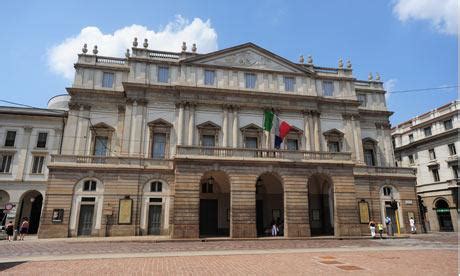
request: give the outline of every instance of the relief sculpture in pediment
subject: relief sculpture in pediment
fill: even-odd
[[[292,71],[287,68],[276,62],[266,57],[256,53],[252,51],[247,50],[242,52],[237,53],[217,59],[206,63],[210,64],[222,66],[242,67],[246,67],[258,69],[264,69],[282,71]]]

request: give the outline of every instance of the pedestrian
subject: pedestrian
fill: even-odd
[[[383,225],[380,223],[378,223],[378,230],[380,237],[380,239],[382,239],[383,231]]]
[[[271,232],[273,237],[277,236],[278,230],[278,228],[275,222],[275,220],[272,220],[272,230]]]
[[[6,226],[6,233],[8,237],[8,241],[13,241],[14,227],[13,222],[11,221],[9,221]]]
[[[391,236],[392,234],[391,220],[392,219],[388,216],[385,217],[385,221],[387,232],[387,236]]]
[[[371,219],[369,223],[370,233],[371,231],[371,237],[374,238],[375,238],[376,234],[375,232],[376,226],[375,222]]]
[[[415,234],[416,232],[416,230],[415,221],[413,217],[412,216],[409,220],[411,231],[411,233]]]
[[[27,217],[24,217],[20,227],[20,240],[22,240],[23,241],[25,236],[28,232],[29,226],[29,222]]]

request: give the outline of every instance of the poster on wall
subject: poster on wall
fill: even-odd
[[[63,219],[64,209],[54,209],[52,215],[52,222],[61,223],[62,223]]]
[[[118,224],[131,224],[132,218],[132,210],[133,200],[129,198],[124,198],[126,199],[120,199],[119,204]]]
[[[359,204],[360,220],[360,223],[368,223],[370,222],[369,213],[369,206],[367,202],[365,201],[361,201],[357,204]]]

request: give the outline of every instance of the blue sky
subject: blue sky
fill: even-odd
[[[106,36],[116,31],[136,24],[163,36],[171,36],[172,41],[182,41],[182,36],[197,40],[198,52],[202,49],[225,48],[250,41],[293,61],[298,61],[299,54],[311,54],[317,66],[337,66],[338,57],[351,58],[355,77],[366,80],[369,72],[379,72],[383,80],[390,83],[389,90],[395,91],[458,84],[458,59],[456,30],[452,31],[452,13],[445,15],[445,10],[437,7],[447,4],[452,5],[453,0],[336,1],[220,1],[139,1],[122,1],[9,1],[3,4],[0,14],[0,50],[2,54],[1,92],[0,99],[13,101],[40,107],[45,107],[49,98],[57,94],[62,94],[71,83],[61,67],[51,64],[67,57],[74,58],[80,50],[63,47],[71,44],[68,39],[76,38],[75,43],[81,48],[78,38],[84,28],[93,26]],[[456,88],[415,93],[391,94],[388,98],[389,109],[395,113],[390,120],[395,124],[459,98]],[[168,42],[159,38],[158,41],[150,41],[150,47],[178,51],[181,44]],[[104,47],[109,52],[122,56],[123,52],[100,43],[100,54],[104,54]]]

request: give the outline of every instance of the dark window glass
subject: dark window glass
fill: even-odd
[[[334,86],[332,81],[323,81],[323,95],[326,96],[333,96],[334,94]]]
[[[296,139],[287,139],[287,149],[290,150],[298,150],[299,148],[298,144],[298,140]]]
[[[5,145],[7,147],[13,147],[15,143],[16,133],[16,131],[7,131],[5,142],[4,146]]]
[[[158,82],[166,83],[169,82],[169,69],[168,67],[164,67],[160,66],[158,69]]]
[[[453,128],[452,121],[452,119],[451,119],[444,121],[444,126],[445,130],[449,130]]]
[[[213,135],[203,135],[202,138],[202,146],[207,147],[214,147],[215,145],[215,136]]]
[[[255,149],[258,148],[258,141],[257,137],[245,137],[245,148],[251,148]]]
[[[153,181],[155,182],[151,182],[150,191],[153,192],[162,192],[162,182],[158,181]]]
[[[13,157],[13,155],[0,155],[0,173],[9,173],[10,171],[12,161]]]
[[[392,192],[392,188],[390,187],[384,187],[383,190],[383,194],[386,196],[391,196]]]
[[[433,168],[432,171],[433,176],[433,180],[436,182],[439,182],[440,180],[439,172],[437,168]]]
[[[32,173],[37,174],[41,174],[43,172],[44,156],[34,156],[33,160]]]
[[[47,141],[47,137],[48,133],[42,132],[41,131],[38,135],[37,142],[37,148],[45,148],[46,146]]]
[[[366,165],[369,166],[375,166],[374,157],[374,150],[372,149],[365,149],[364,152],[364,156]]]
[[[165,157],[166,147],[166,133],[154,133],[153,135],[153,139],[152,156],[155,158],[163,158]]]
[[[456,155],[456,149],[455,144],[449,144],[448,146],[450,155]]]
[[[102,87],[107,88],[112,88],[113,86],[114,77],[114,73],[104,72],[103,75],[102,83]]]
[[[434,149],[429,149],[429,156],[430,160],[432,160],[436,159],[436,154]]]
[[[256,85],[256,75],[251,73],[245,73],[245,87],[249,89],[254,89]]]
[[[84,182],[83,191],[96,191],[96,181],[92,180],[88,180]]]
[[[205,70],[204,73],[204,84],[207,85],[214,85],[215,79],[215,71],[211,70]]]
[[[328,148],[329,152],[340,152],[339,143],[340,142],[328,142]]]
[[[432,134],[431,130],[431,126],[429,127],[424,128],[424,133],[426,137],[429,136],[433,135]]]
[[[108,137],[104,136],[96,136],[95,138],[94,155],[97,156],[105,156],[107,155],[108,141]]]

